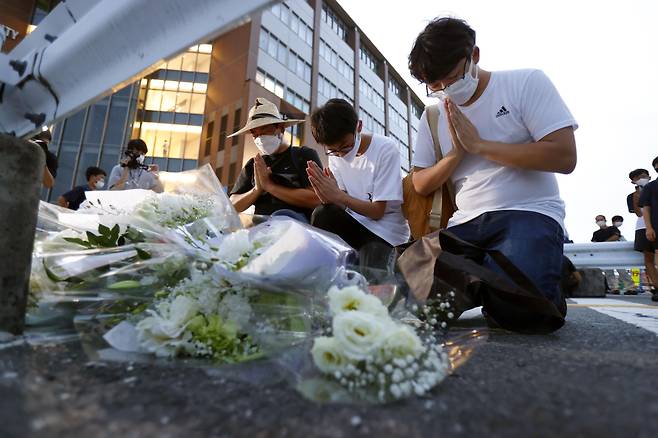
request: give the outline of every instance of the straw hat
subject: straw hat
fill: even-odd
[[[283,119],[276,105],[264,98],[257,98],[254,106],[250,108],[246,125],[236,132],[227,137],[232,137],[243,133],[255,128],[272,124],[283,124],[287,127],[305,121],[302,119]]]

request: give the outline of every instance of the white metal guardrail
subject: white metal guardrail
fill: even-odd
[[[642,253],[633,249],[633,242],[623,242],[576,243],[564,245],[564,255],[569,258],[574,265],[578,268],[590,268],[613,269],[617,268],[626,269],[644,266],[644,261]]]
[[[273,4],[275,0],[68,0],[61,3],[42,21],[34,32],[28,36],[8,54],[0,54],[0,132],[24,136],[60,119],[104,95],[116,90],[155,69],[161,62],[174,56],[192,45],[205,42],[249,20],[251,13]]]

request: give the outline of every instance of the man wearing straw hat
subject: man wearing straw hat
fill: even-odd
[[[283,135],[286,127],[302,122],[303,120],[283,119],[276,105],[264,98],[256,98],[255,105],[250,109],[246,125],[228,137],[250,132],[259,153],[246,163],[229,194],[230,199],[237,211],[242,212],[254,204],[255,214],[266,215],[286,215],[302,221],[308,222],[313,209],[319,205],[320,201],[311,187],[306,171],[307,161],[312,161],[322,167],[317,151],[307,147],[293,148],[285,142]]]

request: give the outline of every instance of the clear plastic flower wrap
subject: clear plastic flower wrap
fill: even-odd
[[[313,340],[284,351],[276,357],[277,363],[287,370],[290,382],[306,397],[317,402],[386,403],[410,397],[426,395],[450,373],[466,362],[475,348],[486,339],[486,332],[472,329],[448,332],[442,323],[451,320],[449,309],[455,297],[449,293],[421,306],[411,301],[394,299],[388,309],[379,298],[357,285],[343,288],[333,287],[328,294],[328,305],[331,318],[325,322],[323,333],[315,334]]]

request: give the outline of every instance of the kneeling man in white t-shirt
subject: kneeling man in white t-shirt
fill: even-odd
[[[407,242],[410,235],[408,224],[401,211],[403,197],[398,144],[384,136],[362,133],[362,123],[352,105],[342,99],[330,99],[325,105],[315,110],[311,117],[312,133],[317,142],[324,147],[329,159],[329,168],[324,171],[314,162],[309,162],[307,170],[311,184],[322,203],[312,214],[311,225],[337,234],[356,250],[363,250],[367,246],[373,248],[370,252],[379,250],[382,255],[388,251],[381,251]]]
[[[412,162],[414,167],[413,182],[415,189],[422,194],[431,194],[449,179],[454,183],[457,209],[448,224],[448,230],[464,240],[485,248],[500,250],[535,283],[539,290],[562,311],[566,313],[566,304],[561,296],[559,285],[562,262],[565,209],[554,173],[570,173],[575,169],[577,155],[574,134],[577,124],[555,87],[542,71],[534,69],[488,72],[479,67],[479,49],[475,44],[475,32],[462,19],[440,18],[430,22],[417,38],[409,56],[409,64],[412,75],[426,84],[429,97],[437,97],[441,100],[438,132],[443,158],[437,162],[426,112],[421,118]],[[484,265],[500,271],[492,261],[485,259]]]

